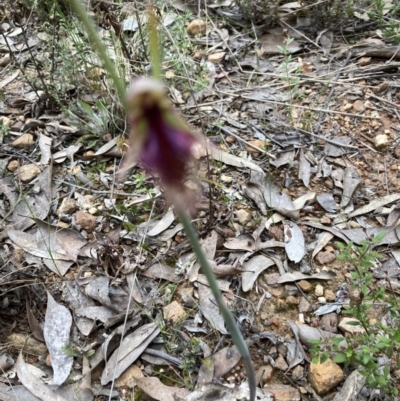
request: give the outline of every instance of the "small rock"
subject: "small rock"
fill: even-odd
[[[286,299],[286,303],[289,305],[299,305],[299,298],[292,296],[288,296]]]
[[[82,229],[87,230],[85,231],[92,232],[96,227],[97,222],[96,217],[95,217],[85,212],[80,211],[76,213],[75,218],[75,223],[82,227]]]
[[[226,54],[226,52],[218,52],[216,53],[210,54],[208,57],[208,61],[214,64],[219,64],[224,58]]]
[[[344,110],[345,112],[346,110],[346,112],[352,109],[353,108],[353,104],[351,103],[347,103],[346,105],[345,103]]]
[[[353,228],[360,228],[361,226],[358,222],[354,221],[351,221],[350,223],[350,227]]]
[[[193,55],[193,58],[196,60],[202,60],[204,56],[204,52],[200,51],[196,51]]]
[[[300,396],[300,392],[296,389],[288,385],[281,385],[278,384],[274,385],[268,385],[264,386],[264,389],[272,394],[274,400],[285,401],[300,401],[301,397]]]
[[[286,371],[288,369],[288,365],[282,355],[279,355],[275,362],[275,368],[280,370],[282,371]]]
[[[332,302],[336,300],[336,298],[335,293],[331,290],[328,289],[324,291],[324,296],[328,302]]]
[[[309,282],[305,280],[302,280],[297,283],[301,290],[305,292],[309,292],[311,290],[312,286]]]
[[[298,318],[299,322],[305,324],[305,320],[304,313],[299,313]]]
[[[277,240],[278,241],[283,241],[284,237],[284,233],[282,229],[281,228],[277,226],[272,226],[268,232],[268,235],[273,239]]]
[[[320,327],[321,329],[329,332],[336,333],[338,332],[337,328],[338,320],[338,315],[335,313],[328,313],[330,314],[323,315],[320,321]]]
[[[288,304],[284,301],[280,299],[278,299],[277,302],[277,306],[278,310],[283,311],[288,309]]]
[[[127,387],[131,389],[133,389],[136,385],[135,378],[139,378],[144,377],[142,370],[137,366],[138,365],[133,364],[116,380],[115,384],[116,388],[123,387]]]
[[[304,375],[304,368],[302,366],[298,365],[293,369],[292,374],[292,380],[296,381],[301,380],[303,379]]]
[[[240,209],[236,211],[235,210],[234,214],[237,220],[240,224],[245,225],[251,220],[251,213],[250,213],[243,209]]]
[[[163,313],[164,319],[168,321],[172,321],[172,323],[176,323],[177,321],[182,320],[185,315],[185,311],[183,308],[177,301],[173,301],[173,302],[163,308]]]
[[[309,311],[311,306],[311,305],[308,300],[304,297],[301,297],[299,301],[298,309],[300,313],[305,313]]]
[[[359,100],[358,100],[354,102],[353,106],[353,110],[356,112],[363,112],[365,110],[365,106],[363,101]]]
[[[344,374],[341,368],[335,363],[330,359],[321,364],[317,363],[318,364],[311,363],[310,365],[309,380],[312,386],[319,395],[324,394],[328,392],[334,388],[344,380]]]
[[[278,273],[268,273],[270,274],[266,274],[263,276],[267,285],[275,285],[277,284],[280,277],[280,274]]]
[[[331,264],[332,262],[336,260],[336,256],[332,253],[324,251],[320,251],[315,258],[317,262],[321,265]]]
[[[315,295],[318,297],[323,296],[324,292],[324,289],[322,285],[321,284],[317,284],[315,288]]]
[[[374,139],[375,148],[379,151],[383,151],[387,150],[389,144],[388,137],[388,136],[384,134],[379,134],[381,135],[377,135]]]
[[[11,127],[12,121],[10,118],[3,116],[4,117],[0,117],[0,122],[3,126],[10,127]]]
[[[88,209],[89,214],[94,215],[96,215],[98,213],[98,209],[94,207],[92,207]]]
[[[20,166],[20,164],[18,160],[14,160],[10,161],[10,162],[7,167],[7,170],[11,172],[15,172]]]
[[[334,185],[332,180],[330,179],[326,179],[324,182],[325,187],[327,187],[329,189],[333,189]]]
[[[341,331],[345,333],[356,334],[360,334],[365,332],[365,330],[361,325],[357,325],[349,324],[351,322],[359,322],[358,320],[354,318],[350,318],[346,317],[347,318],[342,318],[338,326]]]
[[[20,180],[24,183],[27,183],[31,181],[38,175],[42,172],[41,171],[35,164],[31,163],[31,164],[24,165],[20,167],[17,171],[18,176]]]
[[[324,297],[318,297],[318,302],[324,304],[326,303],[326,298]]]
[[[12,146],[16,148],[25,149],[30,147],[34,142],[34,138],[32,134],[24,133],[26,134],[23,134],[12,142],[11,145]]]
[[[78,207],[75,200],[70,198],[64,198],[62,201],[60,206],[57,211],[57,215],[60,216],[64,214],[73,214],[78,208]]]
[[[70,226],[71,225],[67,223],[62,221],[58,221],[56,224],[57,227],[62,228],[69,228]]]
[[[277,348],[277,350],[281,356],[282,355],[285,359],[287,356],[288,349],[286,345],[282,343],[280,343]]]
[[[330,225],[332,221],[331,220],[329,217],[325,216],[323,216],[320,221],[322,223],[320,224],[326,225]]]
[[[285,294],[288,296],[294,296],[298,294],[298,288],[296,286],[292,285],[285,285]]]
[[[187,31],[189,35],[193,36],[207,32],[206,31],[207,25],[206,21],[205,21],[201,19],[194,19],[194,20],[190,22],[187,28]]]
[[[258,385],[261,383],[265,383],[271,380],[273,372],[273,367],[269,365],[263,365],[257,370],[256,375],[256,384]]]

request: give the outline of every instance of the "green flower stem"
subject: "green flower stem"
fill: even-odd
[[[116,67],[108,56],[105,45],[104,45],[99,36],[93,23],[89,17],[80,0],[71,0],[72,6],[76,14],[83,24],[89,36],[92,46],[99,56],[102,62],[104,67],[111,78],[117,91],[119,97],[125,110],[127,110],[126,91],[125,83],[117,73]]]
[[[250,401],[254,401],[256,393],[255,373],[247,345],[238,327],[232,314],[223,299],[222,294],[218,286],[216,278],[202,249],[197,235],[187,213],[178,209],[178,215],[184,227],[192,247],[203,270],[207,278],[211,290],[215,298],[234,343],[237,347],[243,359],[248,378],[250,393]]]
[[[158,22],[155,14],[155,10],[149,5],[148,12],[148,17],[149,39],[149,48],[150,56],[151,60],[152,72],[153,77],[157,80],[161,80],[161,62],[159,42],[159,37],[157,29]]]

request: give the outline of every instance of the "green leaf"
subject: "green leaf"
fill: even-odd
[[[371,355],[369,354],[364,354],[363,357],[363,364],[366,365],[371,359]]]
[[[78,100],[79,104],[82,108],[88,115],[93,116],[95,114],[93,110],[90,105],[85,102],[81,100]]]
[[[386,231],[383,231],[381,232],[376,235],[375,236],[373,240],[374,243],[380,243],[386,235]]]
[[[337,363],[343,363],[347,361],[348,359],[345,353],[338,353],[333,359],[334,362]]]

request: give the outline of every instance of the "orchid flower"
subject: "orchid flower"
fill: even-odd
[[[124,156],[119,174],[120,176],[138,160],[148,172],[158,174],[164,188],[170,191],[184,192],[183,182],[187,163],[192,157],[193,147],[199,139],[193,134],[188,126],[174,110],[166,95],[163,84],[155,79],[147,78],[140,78],[133,82],[127,93],[128,121],[130,128],[130,135],[128,145],[128,150]]]

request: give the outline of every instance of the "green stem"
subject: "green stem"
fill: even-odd
[[[234,343],[238,349],[243,359],[247,373],[250,391],[250,401],[255,401],[256,390],[255,375],[253,365],[251,361],[251,357],[246,343],[238,327],[232,314],[223,299],[222,294],[218,286],[216,278],[202,249],[196,233],[187,213],[178,209],[178,215],[184,227],[193,249],[202,268],[207,278],[211,290],[215,298]]]
[[[151,61],[152,73],[153,77],[158,80],[161,80],[161,61],[159,43],[159,37],[157,29],[158,22],[156,17],[155,12],[151,5],[149,5],[148,12],[149,41],[149,49]]]
[[[72,6],[76,14],[83,24],[89,36],[92,46],[99,56],[102,62],[104,67],[107,71],[113,82],[123,106],[127,111],[126,91],[125,84],[121,78],[117,73],[116,67],[110,59],[107,54],[106,48],[99,36],[93,23],[87,14],[80,0],[71,0]]]

